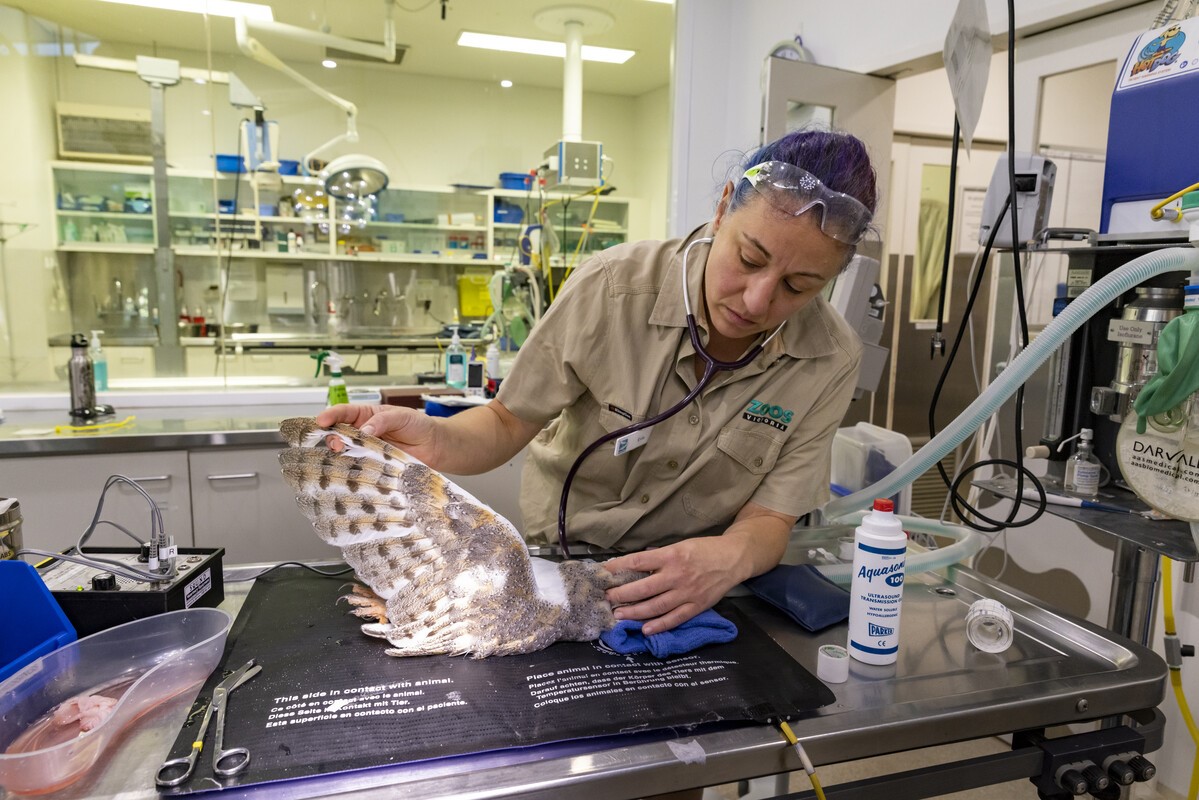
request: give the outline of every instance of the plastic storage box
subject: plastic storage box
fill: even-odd
[[[37,660],[0,684],[0,787],[21,795],[56,791],[78,779],[107,754],[107,749],[134,720],[172,697],[199,688],[219,662],[233,617],[221,609],[193,608],[154,616],[111,628],[71,643]],[[99,695],[118,701],[88,732],[75,721],[54,722],[53,713],[69,700]]]
[[[875,483],[883,478],[909,457],[913,452],[910,440],[905,435],[865,422],[859,422],[854,427],[838,428],[832,446],[831,482],[834,486],[834,493],[840,494],[839,489],[849,492],[853,492]],[[896,513],[907,515],[911,513],[911,487],[907,487],[893,498]]]
[[[529,188],[531,184],[531,174],[523,173],[502,172],[499,176],[501,187],[505,189],[516,190],[525,190]]]
[[[76,640],[76,632],[35,569],[29,564],[20,561],[0,560],[0,607],[19,612],[20,616],[10,615],[0,626],[0,681],[5,680],[30,662]]]
[[[225,154],[216,154],[215,157],[217,171],[225,173],[240,173],[245,172],[245,162],[243,157],[235,155]]]

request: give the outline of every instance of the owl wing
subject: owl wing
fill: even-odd
[[[502,648],[506,641],[528,636],[503,619],[542,602],[524,542],[512,524],[444,476],[401,450],[344,424],[323,430],[311,419],[290,419],[280,425],[290,446],[279,455],[284,478],[297,491],[297,503],[325,542],[338,547],[359,578],[387,604],[388,624],[363,627],[366,632],[389,639],[398,655],[444,653],[484,655]],[[324,444],[331,434],[342,440],[346,450],[337,454]]]

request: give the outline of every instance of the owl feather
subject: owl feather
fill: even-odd
[[[280,430],[289,447],[279,455],[284,478],[297,493],[298,506],[322,540],[337,547],[367,589],[356,590],[345,598],[353,607],[352,613],[378,620],[361,626],[365,634],[388,640],[392,656],[444,654],[482,657],[533,652],[560,640],[593,641],[616,623],[605,591],[641,576],[636,573],[612,573],[593,561],[570,560],[560,563],[531,557],[518,531],[510,522],[443,475],[402,450],[343,423],[322,429],[312,418],[292,418],[281,423]],[[345,446],[340,453],[327,447],[332,436]]]

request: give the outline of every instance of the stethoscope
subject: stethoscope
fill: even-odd
[[[558,536],[560,548],[565,559],[571,558],[567,542],[566,523],[567,502],[572,482],[585,459],[601,446],[616,439],[651,427],[675,415],[689,405],[711,382],[718,372],[734,371],[750,364],[785,325],[786,319],[761,342],[756,344],[742,357],[735,361],[722,361],[711,356],[703,346],[690,300],[687,277],[690,251],[698,244],[712,244],[713,237],[702,237],[694,240],[687,245],[683,252],[681,273],[682,291],[688,332],[695,352],[705,363],[704,372],[694,388],[679,402],[665,411],[649,419],[613,431],[597,439],[584,449],[573,464],[565,480],[561,496],[558,520]]]

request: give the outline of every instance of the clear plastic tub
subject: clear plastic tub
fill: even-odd
[[[77,780],[102,756],[122,731],[143,714],[169,698],[199,686],[218,664],[233,617],[221,609],[200,608],[166,613],[125,624],[85,637],[39,659],[0,684],[0,787],[21,795],[55,791]],[[68,702],[81,696],[110,698],[97,704],[104,708],[98,721],[67,720],[63,711],[75,707]]]

